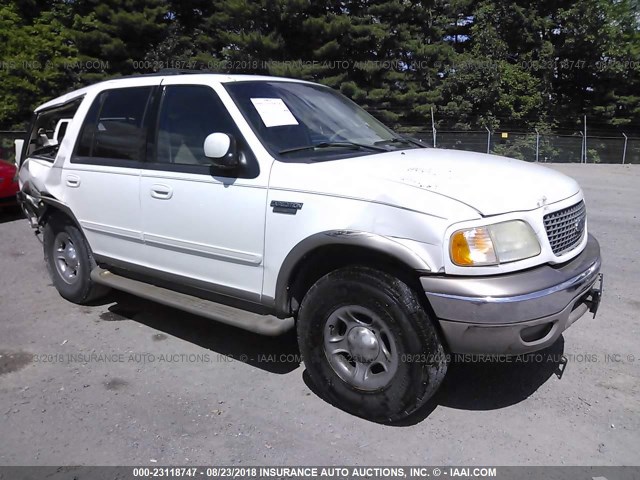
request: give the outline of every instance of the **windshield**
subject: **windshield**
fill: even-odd
[[[415,141],[403,138],[387,127],[347,98],[327,87],[311,84],[277,81],[250,81],[224,84],[226,89],[266,148],[276,157],[284,160],[327,159],[356,154],[362,155],[394,150],[421,147]]]

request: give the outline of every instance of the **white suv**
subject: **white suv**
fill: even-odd
[[[16,141],[20,160],[20,203],[35,229],[43,229],[44,256],[54,284],[62,296],[75,303],[87,302],[112,287],[268,336],[296,329],[301,353],[310,377],[327,399],[348,411],[378,421],[396,421],[413,413],[433,395],[444,377],[450,353],[520,354],[548,347],[587,310],[595,313],[599,304],[602,281],[599,243],[588,233],[583,192],[574,180],[554,171],[518,160],[468,152],[427,148],[419,141],[397,135],[349,100],[325,86],[284,78],[205,74],[159,74],[111,80],[72,92],[37,108],[27,142]]]

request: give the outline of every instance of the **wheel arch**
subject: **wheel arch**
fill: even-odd
[[[52,196],[44,194],[41,194],[40,199],[43,205],[38,213],[38,223],[43,226],[53,214],[59,213],[63,214],[69,218],[84,235],[83,229],[82,229],[78,220],[73,213],[69,206]]]
[[[274,305],[277,316],[288,317],[297,310],[304,294],[318,279],[333,270],[350,265],[373,265],[382,270],[401,276],[406,281],[416,285],[419,275],[431,272],[431,266],[415,252],[390,238],[366,232],[350,230],[332,230],[314,234],[299,242],[288,254],[282,264],[277,279]]]
[[[34,230],[44,226],[52,215],[58,213],[63,214],[69,218],[76,226],[80,231],[84,233],[78,220],[68,205],[58,199],[50,193],[41,191],[37,188],[28,179],[17,194],[18,203],[29,221]]]

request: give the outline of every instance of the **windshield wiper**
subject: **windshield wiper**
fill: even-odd
[[[393,137],[393,138],[386,140],[375,142],[375,145],[394,143],[410,144],[415,145],[421,148],[429,148],[425,144],[417,140],[407,137]]]
[[[365,149],[384,152],[388,151],[387,149],[373,145],[361,144],[353,142],[322,142],[317,144],[285,149],[278,152],[280,155],[309,150],[332,148],[347,148],[356,150],[359,149]]]

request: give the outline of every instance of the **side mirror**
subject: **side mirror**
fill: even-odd
[[[207,136],[204,142],[204,153],[207,158],[211,159],[212,163],[217,167],[225,169],[230,169],[237,168],[240,164],[239,162],[235,138],[233,136],[223,133],[216,132]]]
[[[16,139],[14,140],[15,150],[15,163],[17,168],[19,168],[21,164],[22,158],[22,152],[24,144],[24,140],[22,139]]]

